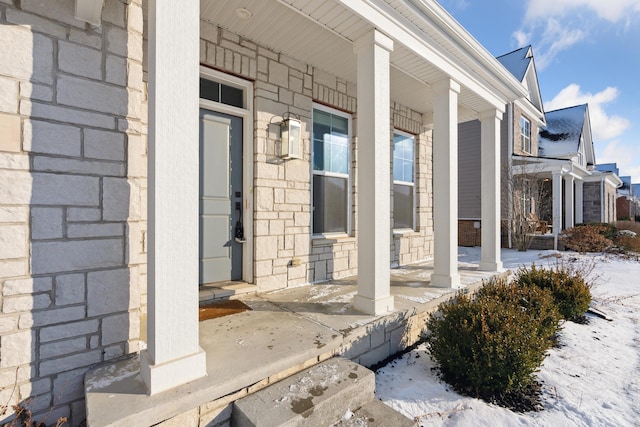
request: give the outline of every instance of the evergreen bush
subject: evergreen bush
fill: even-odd
[[[489,400],[506,393],[523,390],[534,383],[534,373],[543,361],[546,351],[553,343],[553,338],[558,330],[560,317],[549,290],[535,287],[520,287],[509,284],[503,279],[488,282],[473,298],[459,293],[456,298],[439,306],[439,311],[428,319],[425,339],[444,379],[460,391]]]
[[[518,286],[530,288],[535,287],[542,289],[549,290],[552,294],[559,311],[565,320],[575,320],[580,318],[588,310],[591,300],[590,286],[585,279],[586,274],[578,267],[571,267],[565,264],[558,264],[548,269],[538,268],[534,264],[529,268],[521,268],[517,270],[514,281]]]

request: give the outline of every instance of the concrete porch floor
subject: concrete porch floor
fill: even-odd
[[[457,290],[430,287],[432,261],[426,261],[391,270],[391,292],[395,299],[395,311],[381,316],[365,315],[353,309],[352,302],[357,286],[355,277],[257,295],[247,295],[239,297],[253,310],[200,322],[200,345],[206,351],[208,376],[171,390],[148,397],[139,373],[138,355],[90,371],[85,378],[88,426],[153,425],[169,419],[165,425],[216,425],[229,419],[233,401],[336,355],[341,355],[365,366],[371,366],[416,342],[427,317],[439,303],[453,295]],[[462,287],[467,290],[475,289],[496,273],[478,272],[477,265],[459,262]],[[172,422],[171,418],[186,413],[198,423],[184,424],[183,420]]]

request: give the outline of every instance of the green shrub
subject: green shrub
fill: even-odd
[[[587,274],[578,267],[571,267],[565,264],[559,264],[549,269],[536,268],[535,264],[528,268],[521,268],[516,271],[514,282],[518,285],[524,287],[534,287],[549,290],[552,294],[559,311],[565,320],[571,320],[579,319],[588,310],[591,300],[590,285],[586,282],[585,277]]]
[[[519,287],[508,284],[504,279],[487,283],[473,298],[460,293],[455,299],[439,305],[439,312],[428,319],[425,339],[444,379],[460,391],[489,400],[504,393],[524,390],[534,382],[533,374],[544,360],[546,350],[552,345],[560,317],[549,291],[533,287]]]
[[[614,226],[601,224],[586,224],[563,230],[560,235],[560,239],[564,244],[566,248],[582,253],[589,252],[601,252],[612,246],[613,243],[611,239],[615,238],[616,229]],[[611,234],[613,229],[613,236]],[[606,237],[611,235],[611,237]]]

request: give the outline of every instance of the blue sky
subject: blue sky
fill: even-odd
[[[527,45],[532,45],[544,107],[548,111],[585,103],[589,104],[597,163],[617,163],[622,175],[631,175],[633,183],[640,182],[640,0],[528,0],[520,2],[511,0],[438,0],[440,4],[474,36],[495,57]]]

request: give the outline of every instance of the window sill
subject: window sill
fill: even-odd
[[[311,237],[311,242],[312,246],[321,246],[332,245],[337,243],[354,242],[356,241],[356,238],[345,233],[329,233],[325,234],[313,234]]]
[[[396,237],[404,237],[408,235],[417,233],[417,231],[413,229],[408,228],[404,228],[402,229],[394,229],[393,232],[393,236]]]

